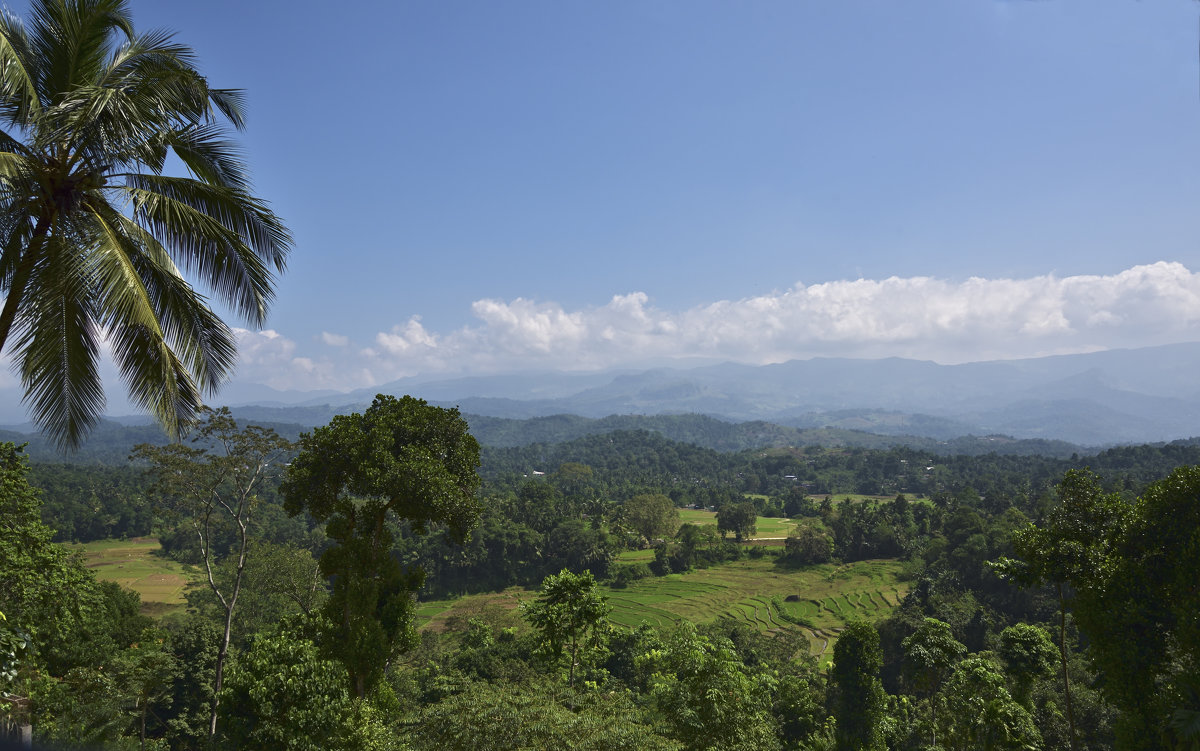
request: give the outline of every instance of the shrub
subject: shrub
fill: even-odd
[[[651,577],[652,573],[650,567],[644,563],[621,564],[614,567],[611,581],[611,585],[616,588],[623,588],[627,586],[631,583],[638,580]]]

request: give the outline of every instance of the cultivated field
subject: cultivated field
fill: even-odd
[[[813,655],[826,655],[847,621],[858,619],[874,620],[891,612],[908,590],[908,583],[898,581],[899,563],[889,560],[863,561],[845,565],[823,565],[794,570],[777,568],[773,559],[739,561],[701,570],[638,581],[626,588],[609,590],[609,602],[613,607],[612,622],[632,628],[642,623],[663,627],[684,619],[701,624],[723,616],[737,618],[761,630],[798,629],[808,638]]]
[[[891,560],[873,560],[844,565],[823,565],[794,570],[777,567],[773,558],[735,562],[696,571],[642,580],[622,589],[603,588],[613,609],[609,620],[617,626],[632,628],[644,623],[663,628],[685,619],[700,624],[724,617],[733,617],[764,631],[795,628],[807,637],[812,655],[828,659],[838,634],[849,620],[882,618],[898,605],[909,585],[898,580],[899,563]],[[534,591],[512,588],[503,592],[421,603],[416,613],[419,627],[440,631],[449,628],[461,628],[469,616],[490,613],[493,619],[511,620],[519,602],[536,597]]]
[[[157,554],[161,547],[156,538],[135,538],[131,540],[108,540],[64,546],[82,554],[86,566],[94,571],[99,579],[113,581],[141,595],[142,614],[159,617],[182,610],[185,604],[184,593],[187,588],[200,584],[200,575],[196,569]]]

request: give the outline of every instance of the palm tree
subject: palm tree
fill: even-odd
[[[273,272],[283,272],[292,241],[287,229],[263,201],[253,196],[236,145],[227,140],[228,127],[244,128],[242,92],[211,88],[195,67],[194,52],[164,32],[135,33],[126,0],[34,0],[27,23],[5,11],[0,17],[0,292],[6,296],[0,315],[0,354],[7,351],[22,379],[26,402],[35,421],[64,448],[75,447],[98,420],[106,402],[97,366],[102,343],[106,343],[135,403],[153,413],[174,437],[198,413],[204,392],[214,393],[227,377],[236,359],[235,337],[189,280],[194,280],[254,327],[263,325],[273,294]],[[173,175],[165,169],[172,153],[188,176]]]

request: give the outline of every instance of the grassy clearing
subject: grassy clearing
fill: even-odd
[[[183,610],[185,606],[184,592],[190,587],[200,585],[201,579],[198,569],[179,563],[159,554],[161,547],[157,538],[135,538],[130,540],[108,540],[79,544],[64,545],[68,550],[81,553],[86,567],[93,570],[99,579],[115,582],[138,593],[141,598],[143,614],[158,618]]]
[[[759,516],[756,521],[756,534],[750,539],[777,538],[786,538],[791,528],[795,526],[794,522],[785,518],[763,517]],[[711,511],[691,509],[679,509],[681,523],[695,524],[701,526],[716,526],[716,513]]]
[[[511,587],[500,592],[480,594],[442,600],[418,602],[414,620],[418,629],[427,629],[437,632],[466,630],[468,618],[479,617],[494,625],[517,625],[521,622],[516,610],[523,600],[530,601],[537,596],[535,592],[519,587]]]
[[[755,535],[747,539],[748,543],[770,546],[782,546],[791,529],[796,526],[796,522],[785,518],[757,517]],[[691,509],[679,509],[680,523],[716,527],[716,513],[711,511]],[[621,552],[616,559],[620,563],[648,563],[654,560],[654,549],[630,550]],[[728,539],[733,540],[731,535]]]
[[[654,560],[655,552],[652,548],[642,550],[634,550],[622,551],[618,556],[618,561],[622,563],[635,563],[639,562],[648,564]]]

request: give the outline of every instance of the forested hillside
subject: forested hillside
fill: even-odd
[[[586,436],[621,431],[649,431],[671,440],[726,452],[758,448],[812,446],[882,449],[903,446],[943,456],[991,454],[1036,455],[1064,457],[1087,452],[1087,448],[1063,442],[1040,439],[1015,439],[1004,436],[978,436],[962,435],[944,440],[908,435],[884,434],[830,427],[792,427],[764,421],[730,422],[699,414],[642,416],[628,415],[593,419],[573,415],[512,419],[464,414],[475,438],[484,446],[513,448],[534,444],[558,444]],[[160,428],[147,424],[128,425],[109,420],[101,421],[85,445],[71,453],[63,453],[48,439],[34,432],[0,431],[0,439],[28,445],[27,452],[35,461],[115,465],[126,463],[134,446],[142,442],[165,443],[167,438]],[[242,422],[268,426],[293,439],[330,419],[336,413],[330,410],[317,410],[322,419],[294,423],[295,411],[240,408],[231,411]],[[287,415],[290,421],[261,419],[264,411],[272,416]]]
[[[304,449],[281,437],[277,458],[255,460],[264,472],[247,509],[245,570],[238,582],[239,526],[221,510],[210,527],[199,526],[185,486],[162,482],[180,475],[201,478],[210,459],[165,447],[140,450],[137,462],[115,467],[34,463],[26,476],[41,498],[22,490],[21,458],[9,447],[8,516],[35,546],[3,548],[7,572],[46,570],[0,598],[0,609],[22,624],[33,650],[9,654],[40,737],[64,743],[117,744],[138,737],[178,750],[203,746],[213,709],[210,676],[226,614],[232,614],[217,739],[241,748],[266,748],[301,729],[322,744],[348,748],[498,747],[486,737],[527,742],[532,728],[569,747],[717,748],[730,731],[754,740],[756,748],[824,748],[844,733],[863,733],[890,749],[924,749],[935,734],[944,748],[974,748],[980,734],[1007,734],[1006,748],[1159,748],[1159,739],[1188,737],[1171,718],[1192,711],[1185,678],[1195,649],[1173,625],[1170,580],[1179,565],[1145,575],[1162,584],[1165,611],[1130,610],[1131,627],[1161,622],[1178,657],[1145,663],[1172,690],[1151,706],[1134,706],[1104,679],[1127,660],[1086,647],[1105,637],[1090,614],[1113,604],[1080,571],[1046,568],[1044,541],[1080,503],[1099,503],[1132,525],[1163,523],[1161,497],[1192,476],[1154,486],[1179,466],[1200,463],[1199,442],[1114,448],[1087,456],[946,455],[909,448],[779,447],[723,452],[671,440],[657,432],[616,430],[556,443],[483,448],[477,509],[470,534],[459,540],[451,522],[387,516],[392,577],[422,602],[393,633],[385,665],[346,684],[344,663],[367,655],[333,648],[330,619],[346,601],[324,575],[351,539],[319,505],[284,505],[282,466]],[[184,608],[155,609],[157,621],[138,615],[137,594],[98,582],[77,561],[54,552],[50,540],[83,542],[148,535],[159,538],[163,555],[198,569]],[[584,630],[560,632],[544,614],[586,595],[591,614]],[[64,581],[73,581],[87,607],[70,618],[49,615],[47,595]],[[1094,554],[1128,562],[1118,539],[1126,527],[1103,521],[1080,545],[1118,537]],[[276,713],[252,698],[263,690],[323,709],[305,719],[291,709]],[[224,448],[240,457],[231,468],[253,467],[249,434]],[[273,678],[285,663],[304,670],[302,682],[288,688]],[[1197,528],[1185,519],[1172,546],[1184,545]],[[972,714],[973,702],[988,702],[1001,714]],[[696,707],[695,721],[679,722],[682,704]],[[1162,733],[1134,744],[1149,722]],[[714,690],[729,698],[714,706],[702,698]],[[234,492],[216,475],[216,493]],[[240,605],[227,607],[235,583]]]

